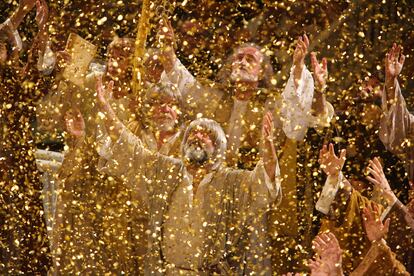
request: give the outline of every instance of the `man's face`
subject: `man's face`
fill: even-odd
[[[156,98],[152,98],[150,104],[150,108],[148,116],[151,118],[151,122],[159,129],[165,131],[172,131],[175,127],[177,123],[178,115],[179,112],[178,107],[178,101],[173,97],[168,96],[164,95]]]
[[[144,80],[152,83],[158,83],[164,70],[164,68],[162,64],[158,55],[154,54],[155,55],[151,55],[145,62],[144,65],[145,71]]]
[[[261,72],[261,66],[263,59],[263,54],[257,49],[253,47],[246,47],[240,49],[234,54],[232,64],[231,80],[234,82],[258,82]]]
[[[208,164],[213,162],[212,157],[214,153],[215,149],[214,143],[211,137],[210,133],[201,128],[200,129],[196,129],[191,132],[184,147],[184,155],[186,160],[190,166],[199,167],[204,166]]]
[[[375,77],[367,77],[363,82],[361,88],[361,93],[362,98],[366,98],[367,99],[372,98],[373,100],[381,97],[381,92],[380,81]]]
[[[379,124],[381,113],[381,99],[382,93],[381,89],[380,82],[377,78],[366,78],[363,83],[361,89],[361,97],[363,100],[362,123],[367,126],[375,127]]]
[[[123,42],[119,42],[119,44],[115,45],[108,50],[108,56],[107,71],[112,77],[116,77],[120,78],[124,77],[127,71],[131,64],[131,59],[130,55],[131,51],[131,46]]]

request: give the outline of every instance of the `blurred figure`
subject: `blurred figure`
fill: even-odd
[[[36,165],[34,154],[35,150],[32,122],[34,115],[36,103],[45,92],[42,73],[37,66],[40,57],[44,55],[45,47],[47,40],[46,23],[48,19],[48,8],[45,1],[37,1],[36,16],[36,23],[39,29],[33,40],[30,49],[27,54],[28,58],[27,62],[21,61],[15,53],[19,45],[10,35],[10,31],[15,32],[8,24],[8,31],[4,25],[0,28],[0,88],[2,95],[0,102],[0,187],[0,222],[0,274],[7,275],[27,274],[32,275],[45,275],[49,269],[51,264],[49,253],[49,241],[47,235],[43,204],[41,194],[42,187]],[[35,2],[30,1],[32,8]],[[29,1],[21,1],[21,5]]]

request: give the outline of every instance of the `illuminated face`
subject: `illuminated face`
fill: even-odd
[[[148,116],[151,120],[152,124],[159,130],[166,131],[172,131],[176,127],[178,120],[179,113],[178,106],[178,101],[173,97],[167,95],[163,95],[163,96],[150,99],[150,108]]]
[[[160,60],[158,55],[154,54],[147,59],[144,64],[145,71],[144,80],[153,83],[158,83],[164,70],[164,68]]]
[[[121,40],[108,49],[108,56],[107,71],[109,75],[115,78],[123,78],[128,69],[131,65],[131,60],[130,56],[131,56],[132,49],[131,44]]]
[[[261,71],[261,67],[263,59],[263,54],[259,50],[254,47],[244,47],[246,48],[241,48],[234,54],[232,64],[231,80],[234,82],[258,82]]]
[[[201,128],[193,130],[189,135],[184,148],[184,154],[186,162],[191,166],[199,167],[204,166],[208,164],[213,162],[213,156],[215,149],[214,143],[211,137],[210,133]]]
[[[381,97],[382,93],[381,89],[380,82],[377,78],[372,77],[370,78],[366,78],[362,85],[361,90],[361,97],[364,101],[363,105],[362,118],[361,122],[366,126],[373,128],[377,127],[379,123],[381,115]]]
[[[364,98],[376,98],[381,97],[381,91],[380,82],[377,78],[373,77],[367,77],[362,84],[361,91],[363,99]]]

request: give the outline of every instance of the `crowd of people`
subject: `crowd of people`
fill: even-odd
[[[285,270],[272,264],[272,251],[277,250],[270,242],[269,225],[283,228],[283,223],[271,221],[268,215],[272,210],[283,209],[284,187],[289,184],[288,174],[296,173],[296,167],[283,171],[287,141],[302,142],[310,128],[327,135],[326,142],[320,150],[318,163],[327,180],[318,184],[321,188],[315,208],[322,217],[312,244],[313,251],[303,270],[293,272],[315,275],[409,275],[414,272],[414,185],[413,114],[409,113],[398,79],[405,61],[402,47],[394,43],[384,58],[384,79],[375,71],[363,81],[357,105],[348,112],[339,113],[325,96],[328,85],[328,60],[310,52],[310,71],[305,61],[309,53],[310,38],[305,34],[298,37],[292,57],[292,66],[282,93],[275,93],[272,64],[265,49],[253,43],[244,43],[235,48],[221,66],[215,82],[194,76],[179,60],[174,29],[165,17],[157,23],[157,39],[161,47],[147,48],[143,57],[135,57],[136,40],[130,37],[115,37],[107,48],[106,60],[93,59],[77,85],[65,78],[65,69],[78,62],[70,50],[53,51],[47,28],[48,8],[46,0],[21,0],[18,9],[0,27],[1,140],[0,149],[0,273],[5,274],[89,274],[234,275],[277,274]],[[56,175],[54,207],[46,213],[39,171],[36,166],[33,120],[40,109],[39,101],[62,88],[65,83],[65,98],[49,114],[60,114],[37,120],[36,125],[48,120],[62,125],[66,133],[64,157]],[[32,9],[36,10],[37,33],[28,48],[19,36],[18,26]],[[398,160],[400,174],[388,170],[386,154]],[[348,170],[346,164],[356,162],[363,168],[368,157],[369,162],[366,168]],[[134,91],[133,74],[139,74],[139,91]],[[142,71],[132,66],[135,58],[140,59]],[[402,185],[408,179],[409,186]]]

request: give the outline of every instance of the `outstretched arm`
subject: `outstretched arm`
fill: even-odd
[[[327,59],[322,57],[322,64],[320,64],[316,56],[316,52],[311,52],[311,59],[312,69],[314,74],[315,84],[315,92],[313,100],[312,105],[313,116],[323,116],[327,111],[327,106],[325,92],[326,88],[326,84],[328,77]]]
[[[262,129],[262,140],[261,151],[266,172],[270,179],[274,179],[276,175],[275,174],[276,168],[278,165],[278,161],[274,144],[273,137],[274,128],[273,117],[271,112],[267,112],[263,118]]]
[[[387,100],[387,105],[389,109],[391,103],[395,102],[397,95],[396,91],[398,84],[398,77],[402,70],[405,60],[405,56],[402,52],[402,46],[394,43],[392,48],[390,50],[386,55],[385,62],[385,74],[386,76],[385,85]]]
[[[109,104],[108,100],[111,96],[114,84],[113,81],[110,81],[107,87],[104,87],[102,79],[102,76],[99,76],[97,80],[96,86],[97,96],[97,103],[99,111],[98,115],[100,116],[104,123],[105,128],[113,141],[115,141],[120,137],[122,132],[126,128],[121,121],[120,121],[115,112]]]

